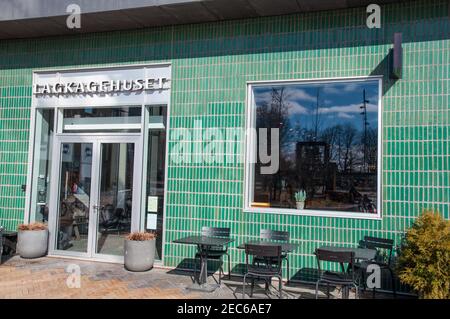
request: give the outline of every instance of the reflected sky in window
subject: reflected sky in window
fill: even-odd
[[[316,124],[317,110],[319,114],[319,129],[332,125],[336,122],[336,117],[340,119],[340,123],[344,124],[348,123],[358,126],[357,120],[362,126],[361,111],[360,107],[363,103],[363,91],[365,90],[366,98],[367,116],[367,120],[371,126],[377,127],[378,91],[378,81],[368,81],[366,82],[330,83],[322,84],[299,84],[283,86],[267,86],[254,88],[254,94],[256,106],[261,106],[265,103],[270,103],[272,100],[273,91],[276,90],[280,92],[284,89],[283,101],[288,105],[291,124],[301,123],[305,128],[314,129]]]

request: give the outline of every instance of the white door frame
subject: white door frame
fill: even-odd
[[[49,255],[56,256],[82,258],[88,258],[92,260],[115,262],[123,262],[123,256],[104,255],[95,253],[97,241],[98,219],[98,214],[94,206],[98,205],[99,195],[99,183],[101,159],[101,144],[106,143],[134,143],[134,149],[133,188],[132,197],[132,212],[131,231],[138,231],[140,223],[141,183],[142,165],[142,144],[141,133],[137,134],[105,134],[95,135],[73,134],[56,135],[54,145],[54,150],[52,158],[52,173],[51,191],[49,207],[49,226],[50,232],[49,251]],[[56,249],[58,224],[61,158],[61,145],[64,143],[93,143],[91,175],[91,190],[89,208],[89,227],[87,252],[73,252]]]

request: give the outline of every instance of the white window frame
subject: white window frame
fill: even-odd
[[[311,216],[320,217],[327,217],[361,219],[380,220],[382,217],[382,145],[383,138],[382,121],[382,76],[366,76],[362,77],[351,77],[308,79],[285,80],[265,81],[247,81],[246,111],[246,130],[247,130],[245,147],[244,198],[244,212],[253,213],[281,214]],[[271,86],[275,85],[316,84],[342,83],[355,82],[366,82],[369,81],[378,81],[378,138],[377,145],[378,149],[377,160],[377,214],[350,212],[307,209],[301,210],[290,208],[262,207],[252,207],[251,202],[253,197],[254,175],[254,164],[252,164],[252,159],[256,154],[256,136],[250,133],[256,124],[256,109],[254,100],[253,89],[257,87]]]

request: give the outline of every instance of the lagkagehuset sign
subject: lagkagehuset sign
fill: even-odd
[[[48,95],[71,94],[84,94],[89,93],[94,94],[138,91],[151,90],[161,90],[169,88],[170,79],[161,77],[162,78],[152,78],[129,80],[114,80],[100,81],[78,82],[60,82],[56,83],[34,84],[33,87],[33,94],[38,95]]]

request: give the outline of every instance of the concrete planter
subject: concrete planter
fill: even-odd
[[[151,240],[139,241],[129,240],[125,239],[124,252],[124,264],[126,269],[130,271],[134,271],[139,272],[150,270],[153,266],[155,257],[156,243],[155,239]]]
[[[48,229],[42,230],[19,230],[18,233],[17,251],[22,258],[37,258],[45,256],[47,254],[48,242]]]

